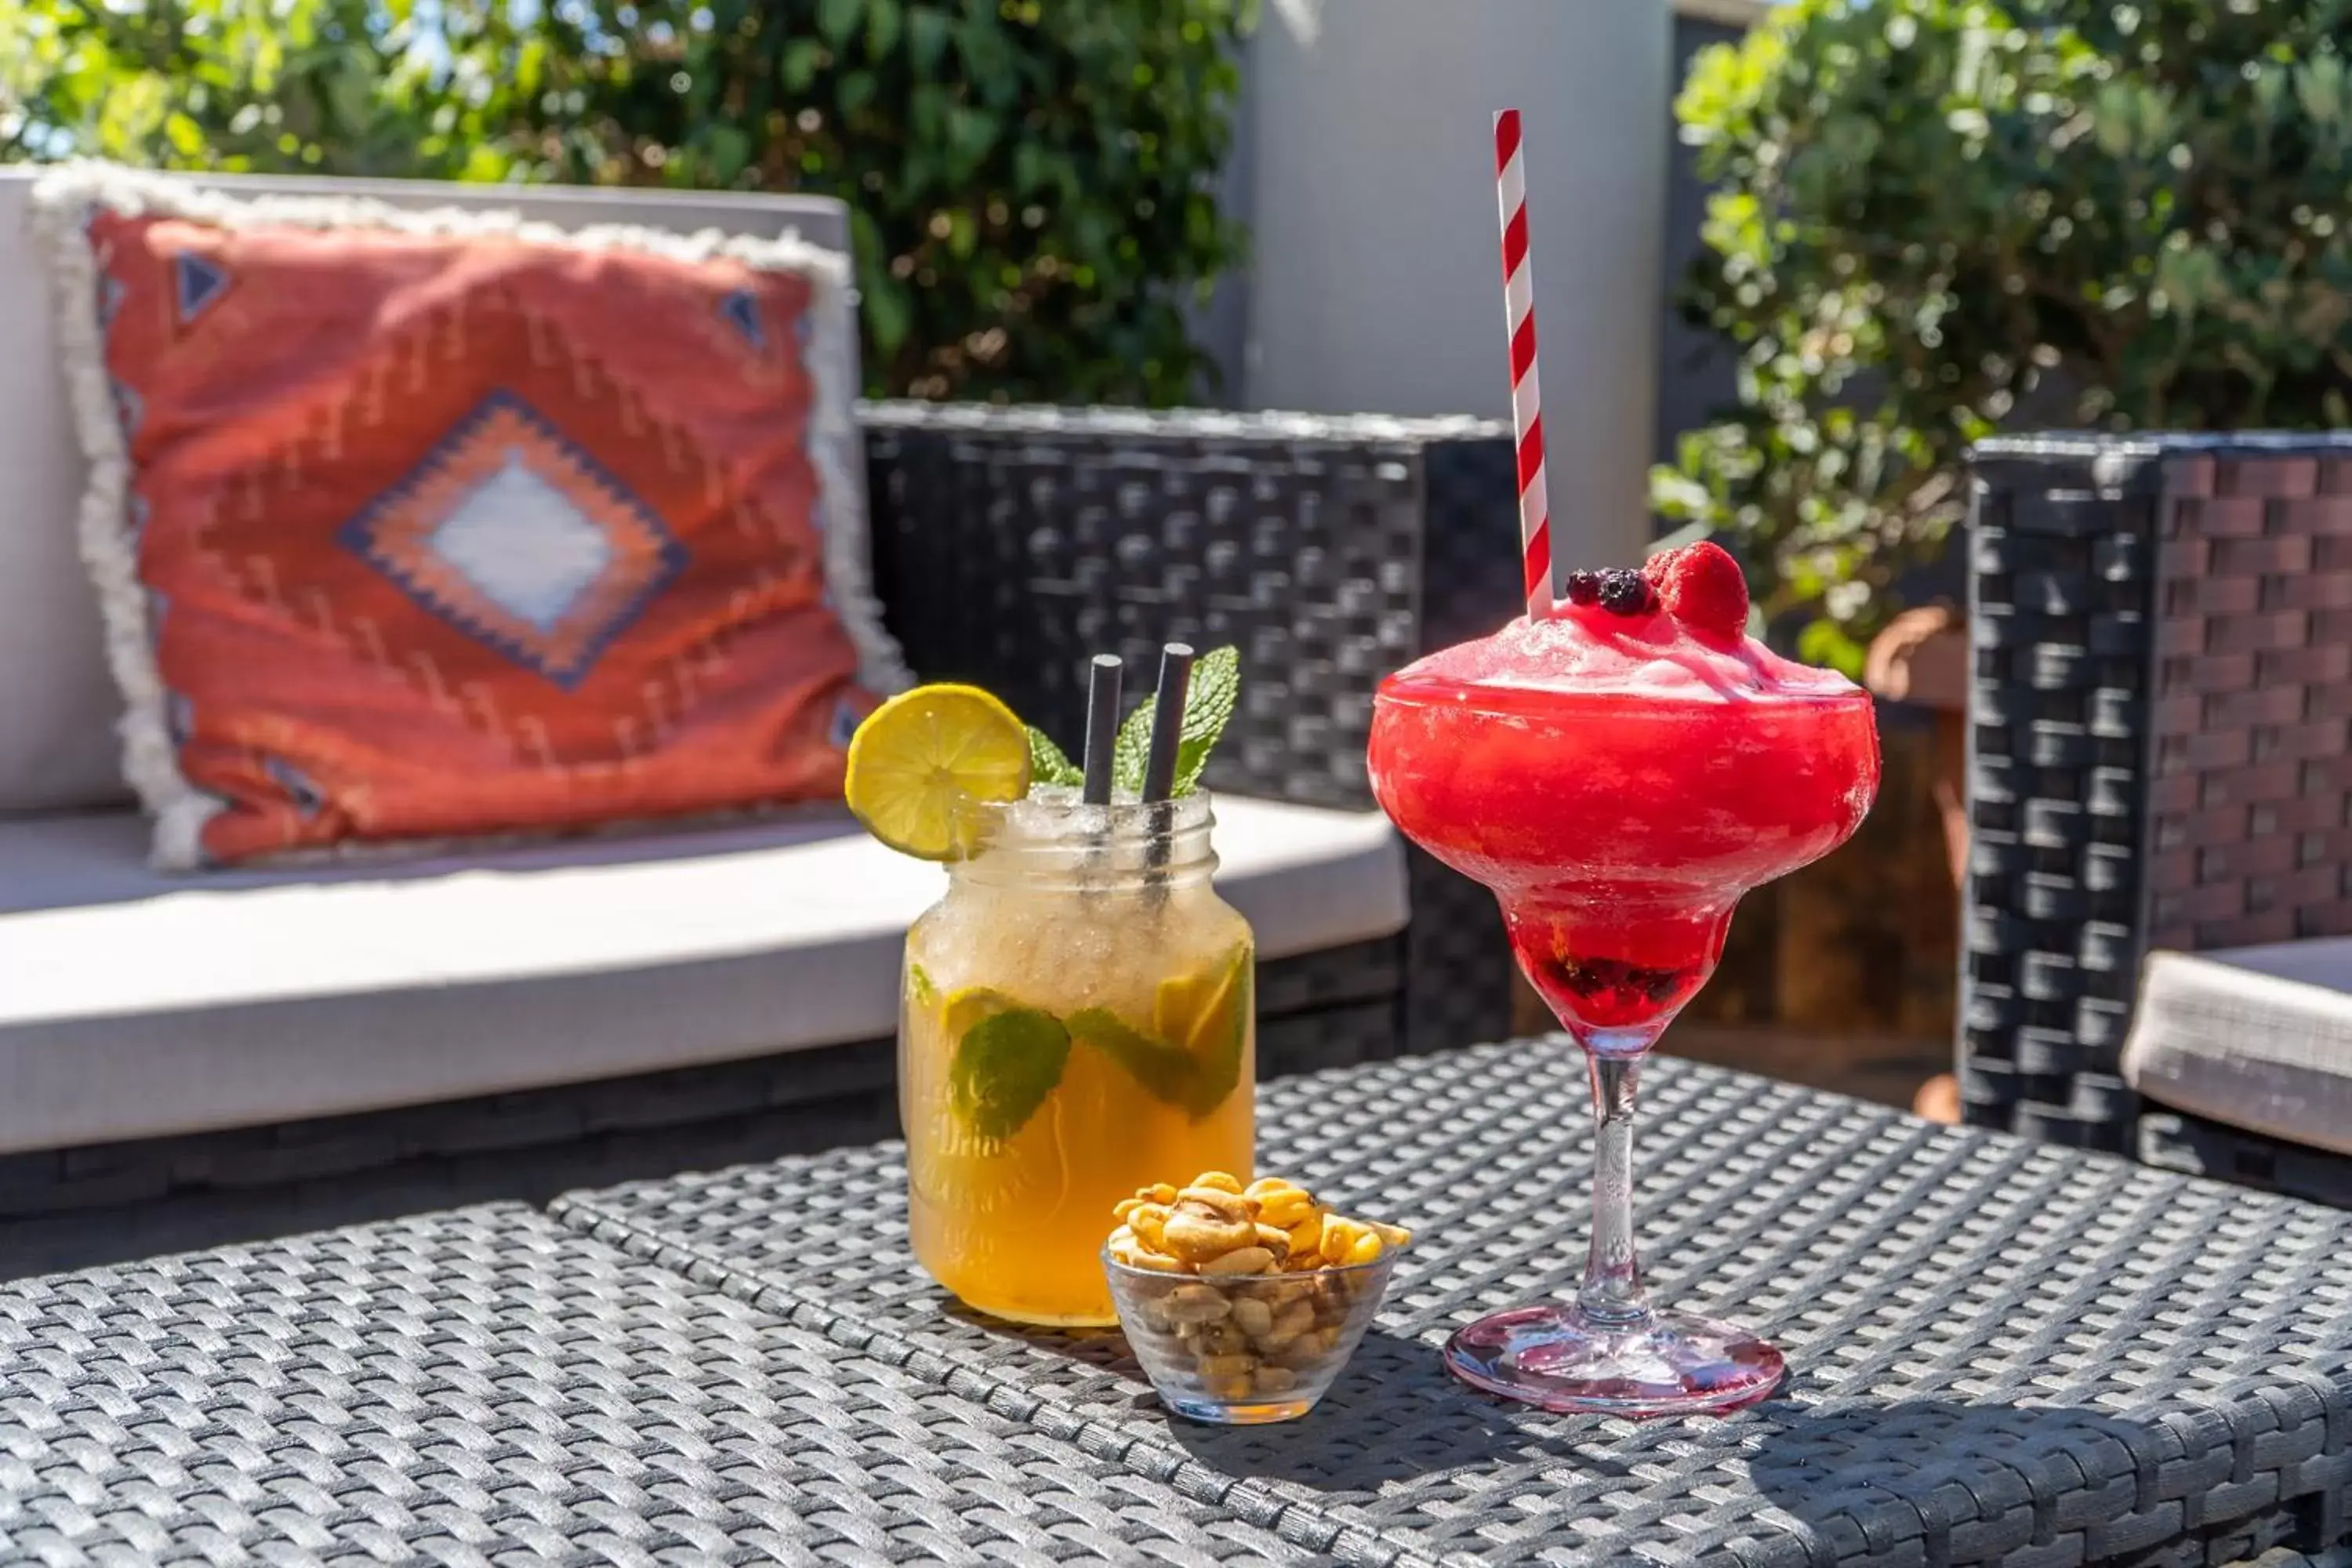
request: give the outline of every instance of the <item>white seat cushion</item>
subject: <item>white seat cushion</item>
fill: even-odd
[[[128,812],[0,821],[0,1152],[62,1146],[449,1099],[882,1037],[895,1032],[903,932],[945,887],[942,870],[886,851],[840,816],[635,839],[543,846],[467,858],[167,878],[144,865],[144,824]],[[1221,796],[1217,804],[1218,888],[1255,925],[1263,959],[1279,958],[1394,933],[1406,922],[1402,848],[1384,817]]]
[[[2352,1154],[2352,939],[2327,939],[2186,954],[2158,951],[2144,966],[2140,998],[2122,1061],[2125,1079],[2152,1100],[2227,1124],[2317,1148]]]

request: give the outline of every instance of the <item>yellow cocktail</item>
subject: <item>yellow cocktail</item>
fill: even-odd
[[[900,1095],[907,1142],[913,1249],[929,1272],[970,1306],[1028,1323],[1084,1325],[1115,1321],[1098,1252],[1112,1205],[1170,1172],[1223,1169],[1248,1180],[1254,1151],[1254,952],[1248,924],[1213,891],[1210,803],[1198,794],[1162,805],[1081,805],[1069,791],[1041,788],[1024,799],[976,808],[972,854],[951,864],[949,893],[909,931],[900,1037]]]

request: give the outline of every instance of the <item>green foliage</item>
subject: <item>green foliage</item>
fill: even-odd
[[[431,30],[419,31],[417,0],[155,0],[140,5],[95,4],[86,0],[0,0],[0,162],[88,155],[164,168],[483,178],[504,172],[504,157],[467,153],[486,134],[481,114],[466,107],[466,85],[442,62]]]
[[[1092,0],[1047,11],[1042,0],[566,0],[520,6],[498,0],[0,0],[0,160],[88,153],[164,167],[362,174],[820,193],[839,195],[853,208],[869,390],[900,395],[1176,403],[1212,370],[1186,334],[1185,305],[1241,257],[1240,229],[1218,212],[1213,180],[1228,151],[1238,79],[1231,47],[1253,22],[1255,0]]]
[[[1653,500],[1671,519],[1740,536],[1768,613],[1819,608],[1800,651],[1852,668],[1885,612],[1892,576],[1937,548],[1965,510],[1958,464],[1966,445],[2002,426],[2194,429],[2352,425],[2352,0],[1794,0],[1739,43],[1707,49],[1695,62],[1675,109],[1705,176],[1715,183],[1688,308],[1738,346],[1738,407],[1653,473]]]
[[[1075,786],[1084,783],[1083,770],[1069,759],[1049,735],[1035,726],[1025,726],[1032,761],[1032,783],[1054,785]]]

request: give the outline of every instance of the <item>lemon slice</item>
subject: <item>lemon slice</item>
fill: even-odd
[[[851,812],[878,840],[904,853],[933,861],[964,858],[979,848],[980,826],[969,806],[971,802],[1005,803],[1025,795],[1032,777],[1029,741],[1018,719],[1001,700],[979,688],[936,683],[916,688],[883,702],[856,730],[848,751],[845,795]]]
[[[1242,1054],[1248,1037],[1252,1005],[1251,948],[1243,944],[1214,969],[1163,980],[1156,990],[1153,1023],[1159,1036],[1185,1050],[1194,1067],[1186,1099],[1195,1117],[1204,1115],[1224,1100],[1239,1082]]]

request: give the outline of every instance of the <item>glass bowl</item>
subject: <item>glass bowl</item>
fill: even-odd
[[[1164,1405],[1177,1415],[1209,1424],[1254,1425],[1292,1420],[1307,1415],[1338,1378],[1378,1311],[1403,1246],[1391,1246],[1368,1263],[1289,1273],[1233,1276],[1196,1276],[1130,1267],[1102,1255],[1113,1300],[1128,1342]]]

